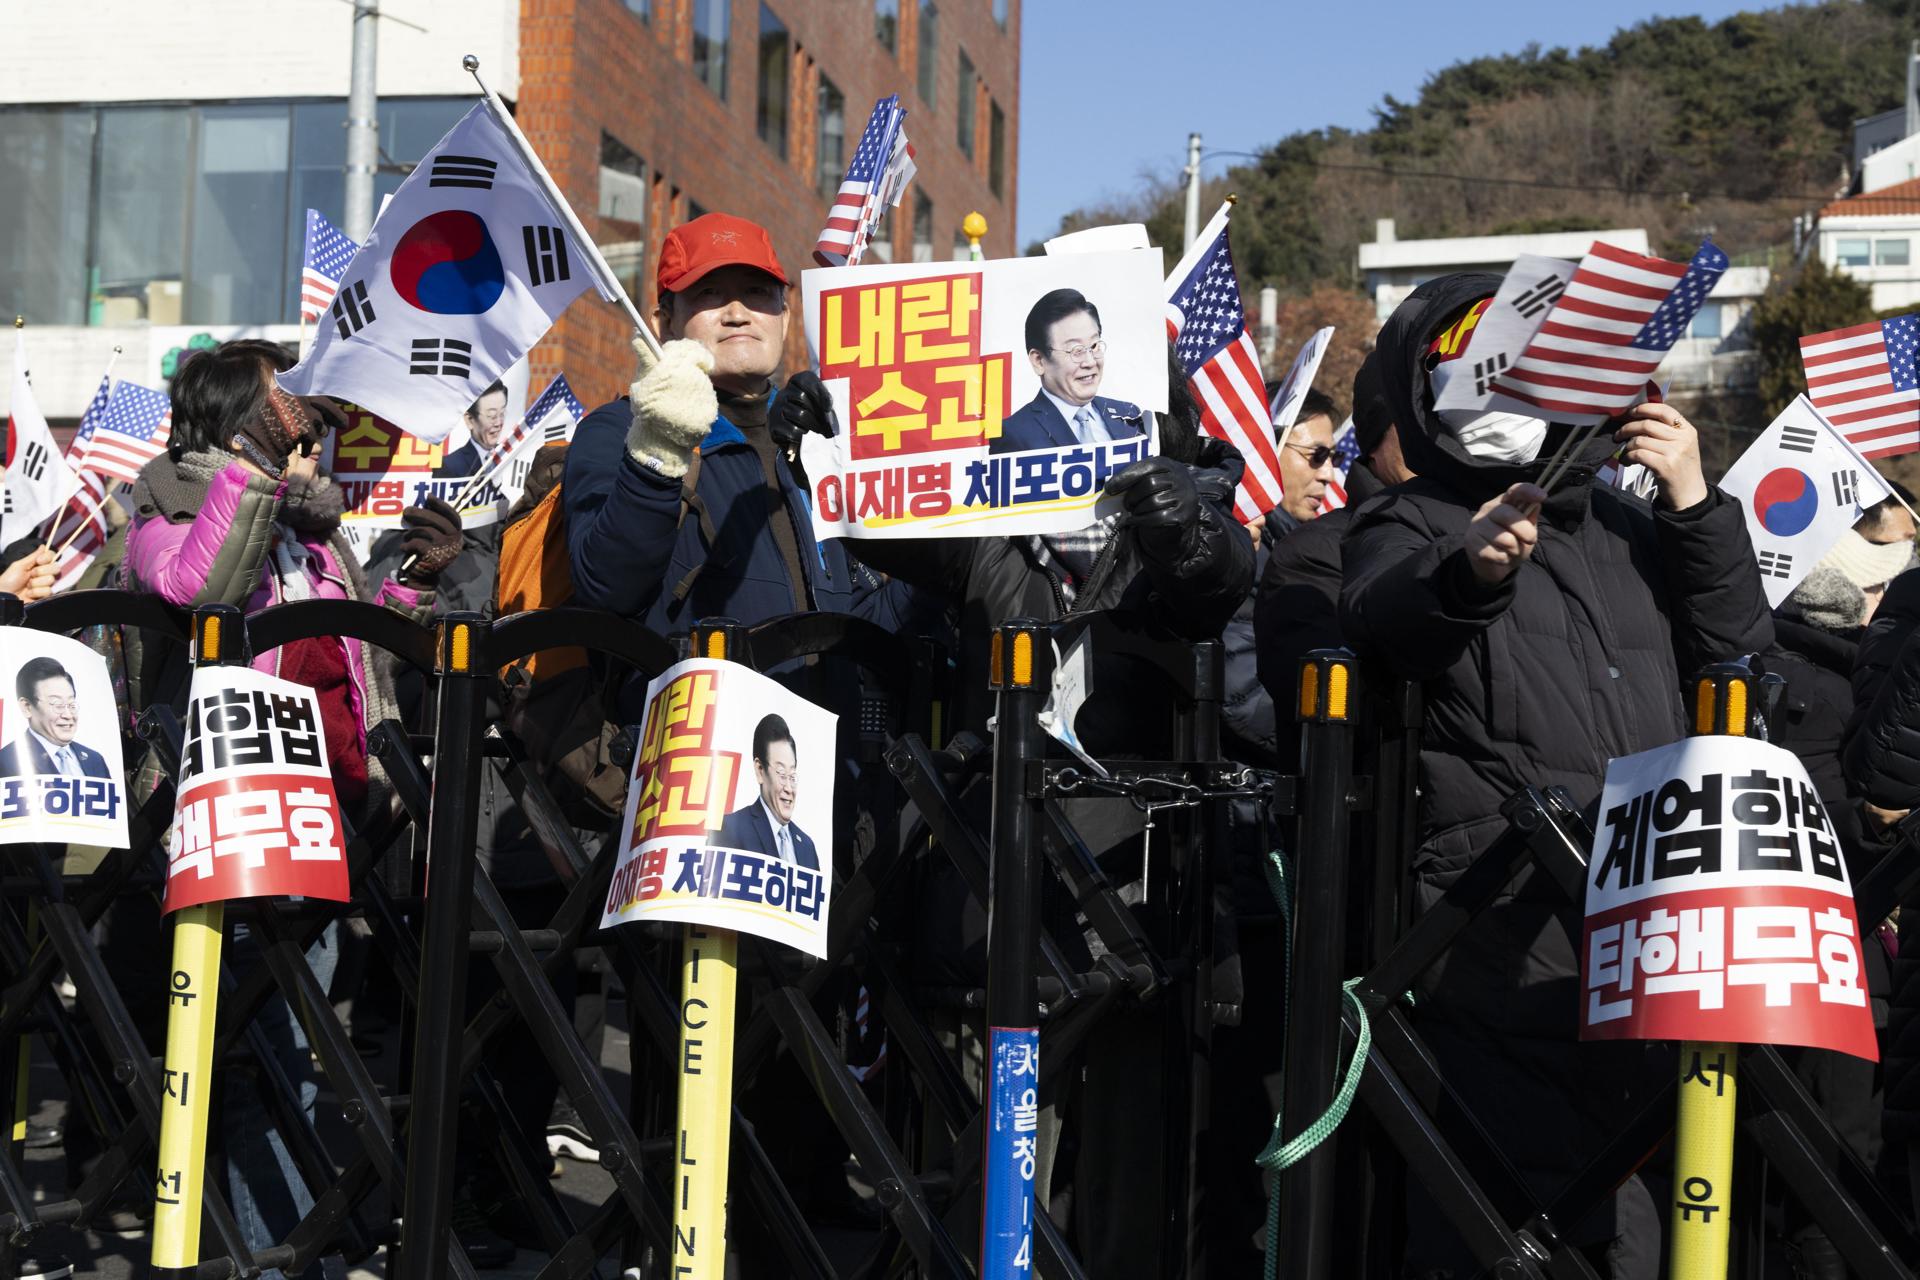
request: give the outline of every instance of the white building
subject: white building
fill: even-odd
[[[1359,245],[1358,262],[1367,294],[1374,300],[1377,317],[1383,322],[1414,288],[1432,278],[1453,272],[1481,270],[1504,273],[1522,253],[1569,259],[1580,259],[1596,239],[1643,255],[1650,252],[1646,231],[1640,228],[1417,240],[1398,240],[1393,218],[1376,221],[1376,241]]]
[[[1651,252],[1645,230],[1637,228],[1402,241],[1397,239],[1392,218],[1377,221],[1375,242],[1359,245],[1359,266],[1381,322],[1416,287],[1430,278],[1458,271],[1478,270],[1504,273],[1521,254],[1532,254],[1578,261],[1597,240],[1644,255]],[[1725,273],[1663,365],[1659,378],[1671,381],[1670,392],[1681,394],[1752,387],[1757,377],[1757,365],[1751,348],[1749,314],[1771,280],[1768,267],[1733,267]]]
[[[188,345],[246,335],[294,337],[306,207],[340,221],[353,8],[336,0],[199,0],[191,5],[150,0],[86,0],[77,4],[6,5],[7,74],[0,81],[0,324],[23,313],[36,395],[48,417],[71,420],[83,410],[117,346],[116,376],[159,387],[170,370],[168,357]],[[458,55],[474,52],[493,86],[510,97],[519,92],[519,4],[511,0],[384,0],[378,50],[380,168],[375,198],[396,189],[407,170],[473,102],[474,89]],[[10,395],[13,343],[0,340],[0,406]]]
[[[1870,286],[1874,310],[1887,311],[1909,307],[1920,301],[1920,211],[1920,176],[1830,203],[1821,209],[1816,226],[1817,252],[1823,263]],[[1902,142],[1886,150],[1897,151],[1907,144]],[[1920,143],[1920,135],[1906,141]]]

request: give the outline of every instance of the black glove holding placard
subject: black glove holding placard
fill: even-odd
[[[809,431],[831,440],[837,433],[837,424],[831,397],[819,376],[809,370],[801,370],[790,377],[776,398],[774,411],[768,422],[770,434],[777,445],[791,458],[797,455],[802,437]]]
[[[1103,491],[1106,496],[1119,498],[1127,517],[1126,526],[1134,530],[1142,554],[1163,565],[1177,565],[1194,551],[1200,536],[1200,498],[1190,470],[1182,464],[1162,457],[1151,457],[1132,464],[1110,478]]]

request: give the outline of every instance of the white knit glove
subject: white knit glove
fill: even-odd
[[[700,342],[684,339],[667,342],[658,358],[637,334],[632,343],[639,358],[639,379],[630,386],[632,420],[627,439],[628,454],[638,463],[672,480],[686,475],[694,447],[710,432],[719,414],[717,397],[709,376],[714,366],[713,356]]]

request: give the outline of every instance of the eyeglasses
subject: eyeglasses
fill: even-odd
[[[797,777],[797,768],[789,768],[782,766],[770,766],[766,768],[771,777],[784,784],[791,784]]]
[[[1334,455],[1334,448],[1324,445],[1307,445],[1287,443],[1283,447],[1301,454],[1306,460],[1311,469],[1317,470],[1329,463]]]
[[[70,699],[42,698],[35,701],[34,705],[56,714],[63,714],[73,711],[77,706],[77,701]]]
[[[1071,363],[1077,365],[1085,362],[1090,358],[1096,360],[1103,358],[1107,348],[1105,341],[1101,339],[1085,345],[1076,344],[1065,348],[1050,348],[1054,353],[1063,357]]]

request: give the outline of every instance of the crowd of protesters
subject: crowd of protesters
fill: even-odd
[[[631,393],[590,412],[565,450],[542,451],[525,496],[503,524],[468,529],[444,502],[413,509],[362,565],[341,534],[342,493],[315,461],[338,410],[276,387],[288,353],[264,341],[231,341],[189,360],[173,385],[173,441],[135,486],[124,562],[107,581],[184,606],[223,601],[251,611],[294,599],[372,600],[412,617],[495,606],[502,531],[531,508],[556,505],[574,603],[607,610],[671,637],[705,616],[753,624],[803,611],[847,612],[897,632],[938,633],[956,653],[951,737],[978,746],[992,735],[985,642],[994,623],[1110,611],[1130,626],[1192,642],[1225,641],[1225,750],[1241,763],[1286,772],[1299,764],[1290,713],[1302,656],[1344,645],[1375,679],[1416,681],[1423,691],[1417,837],[1403,867],[1416,912],[1433,904],[1503,831],[1502,801],[1524,787],[1560,786],[1590,810],[1609,761],[1684,737],[1683,678],[1707,663],[1744,659],[1789,681],[1772,733],[1806,761],[1857,875],[1888,849],[1920,792],[1920,596],[1912,517],[1897,498],[1872,509],[1777,610],[1769,610],[1740,506],[1706,478],[1695,428],[1671,405],[1643,403],[1593,436],[1549,489],[1541,473],[1573,429],[1509,414],[1435,411],[1455,331],[1501,278],[1464,272],[1423,283],[1389,317],[1351,387],[1317,387],[1277,441],[1286,497],[1249,527],[1232,517],[1240,457],[1206,430],[1175,366],[1156,454],[1110,478],[1111,513],[1078,533],[966,539],[816,542],[798,448],[803,436],[840,430],[826,387],[804,369],[781,381],[793,285],[763,228],[713,213],[670,232],[657,265],[659,353],[643,342]],[[1577,1041],[1580,915],[1543,876],[1524,872],[1419,982],[1415,1022],[1442,1073],[1543,1201],[1572,1178],[1673,1070],[1669,1046]],[[1036,1186],[1088,1269],[1103,1280],[1158,1274],[1161,1023],[1111,1019],[1045,1069]],[[1252,1161],[1276,1110],[1286,976],[1283,934],[1259,872],[1268,824],[1242,813],[1223,874],[1241,1018],[1219,1030],[1202,1215],[1212,1275],[1252,1275],[1263,1243],[1263,1177]],[[1885,1066],[1811,1050],[1794,1055],[1801,1078],[1844,1136],[1902,1198],[1920,1185],[1920,946],[1900,954],[1893,925],[1862,920]],[[360,822],[386,811],[389,787],[366,734],[388,716],[417,724],[423,694],[355,640],[320,638],[284,646],[254,665],[316,689],[342,806]],[[861,1220],[842,1143],[777,1072],[763,1072],[741,1103],[807,1214]],[[256,1098],[236,1087],[220,1103],[226,1186],[251,1245],[279,1240],[314,1202]],[[1587,1221],[1562,1225],[1601,1275],[1653,1278],[1662,1272],[1667,1191],[1656,1159]],[[563,883],[513,796],[487,772],[477,855],[530,928],[551,916]],[[930,867],[918,890],[915,963],[923,980],[978,988],[985,981],[985,915],[950,868]],[[1080,739],[1096,757],[1168,758],[1150,674],[1098,652]],[[530,1159],[591,1151],[538,1053],[521,1041],[496,1062]],[[455,1223],[475,1265],[499,1266],[531,1231],[502,1180],[463,1181]],[[1404,1275],[1463,1279],[1480,1273],[1458,1233],[1416,1183],[1403,1205]],[[1147,875],[1141,815],[1085,812],[1087,845],[1122,893]],[[318,1091],[299,1024],[277,998],[262,1019],[268,1042],[310,1111]],[[158,916],[128,911],[103,923],[102,944],[119,973],[160,952]],[[471,474],[501,432],[506,392],[494,387],[469,412],[470,447],[449,456],[447,474]],[[32,601],[53,589],[52,553],[29,544],[4,551],[0,589]],[[1830,1241],[1790,1213],[1781,1234],[1801,1275],[1845,1275]],[[350,975],[355,939],[332,926],[308,957],[342,999],[375,984]],[[182,695],[185,654],[153,650],[127,676],[141,702]],[[863,856],[873,828],[856,778],[832,845],[842,876]],[[1348,505],[1323,515],[1338,425],[1350,410],[1358,457],[1344,478]],[[859,693],[835,674],[799,664],[774,674],[827,705]],[[981,1027],[956,1014],[938,1032],[977,1089]],[[746,1276],[780,1274],[748,1214],[732,1221]],[[1650,501],[1595,479],[1605,462],[1643,466],[1655,482]],[[592,718],[637,719],[633,688],[610,688]],[[491,966],[475,966],[470,1001],[492,996]],[[66,1137],[76,1151],[100,1145],[74,1123]],[[496,1141],[476,1120],[463,1145]],[[259,964],[242,935],[232,962]],[[577,975],[557,979],[570,1008]]]

